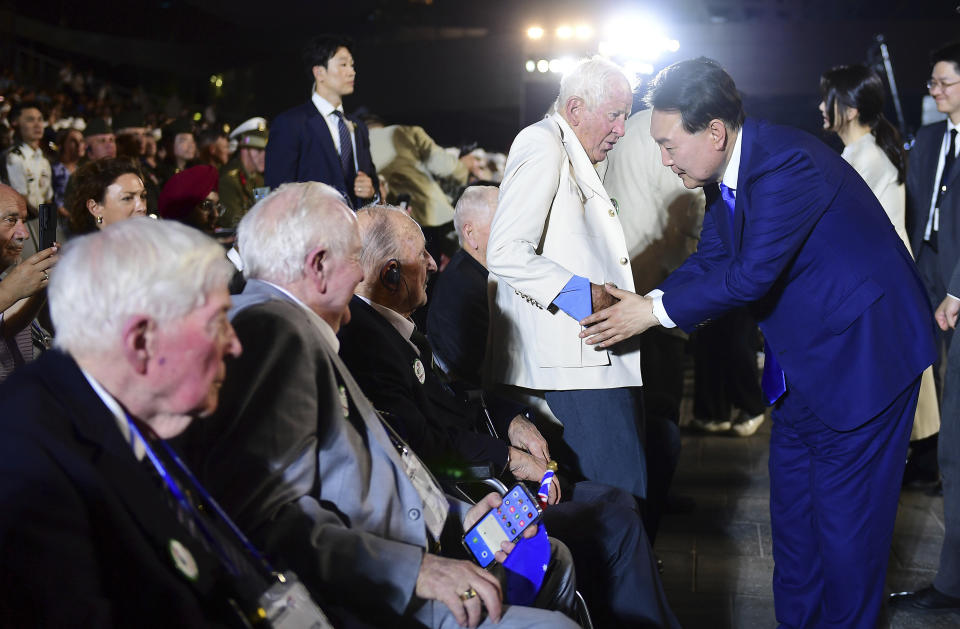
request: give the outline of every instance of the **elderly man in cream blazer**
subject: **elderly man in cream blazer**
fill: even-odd
[[[563,425],[563,438],[574,456],[570,462],[588,479],[620,487],[642,500],[646,492],[646,466],[641,438],[643,423],[640,363],[637,339],[602,351],[581,341],[579,319],[612,303],[603,289],[605,282],[633,292],[633,274],[617,207],[601,185],[606,155],[621,136],[633,102],[629,84],[620,67],[597,57],[581,63],[562,79],[555,113],[521,131],[510,149],[488,247],[488,263],[496,288],[491,304],[486,373],[491,382],[543,392],[551,411]]]

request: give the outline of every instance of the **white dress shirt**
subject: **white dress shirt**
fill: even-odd
[[[960,129],[949,117],[946,119],[947,127],[942,140],[940,154],[938,160],[937,168],[927,222],[924,234],[924,240],[929,240],[933,230],[939,231],[939,210],[936,206],[938,195],[938,186],[940,186],[942,173],[949,144],[950,131],[955,130],[960,131]],[[956,157],[957,149],[960,148],[960,137],[957,138],[954,149],[954,157]]]
[[[339,154],[341,151],[340,142],[339,117],[333,112],[337,111],[344,116],[344,121],[350,133],[354,166],[355,172],[359,172],[357,160],[357,154],[354,124],[346,118],[343,110],[342,103],[335,107],[328,101],[314,91],[312,95],[312,100],[318,111],[323,117],[328,127],[335,147]]]
[[[50,164],[39,147],[35,149],[23,142],[9,150],[6,160],[7,169],[10,186],[25,196],[31,208],[36,209],[40,204],[52,202],[53,198],[52,177],[52,170]]]

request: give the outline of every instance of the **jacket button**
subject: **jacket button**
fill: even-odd
[[[420,517],[420,512],[417,508],[413,508],[408,511],[408,517],[412,520],[418,520]]]
[[[621,265],[625,265],[628,263],[628,259],[626,257],[622,257],[618,260]]]
[[[608,210],[609,217],[614,217],[616,216],[616,212],[612,209]]]

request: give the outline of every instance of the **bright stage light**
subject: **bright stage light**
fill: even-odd
[[[624,70],[630,80],[632,85],[635,81],[634,77],[638,75],[649,75],[653,74],[654,67],[651,63],[638,61],[634,60],[630,60],[624,64]]]
[[[564,57],[562,58],[552,59],[549,64],[549,68],[552,73],[565,74],[571,70],[576,65],[577,61],[571,57]]]
[[[531,26],[526,31],[528,38],[532,39],[537,40],[542,38],[545,32],[543,28],[539,26]]]
[[[599,45],[599,52],[606,56],[616,56],[644,62],[654,62],[664,51],[676,52],[679,48],[679,42],[666,36],[663,27],[650,17],[635,14],[620,17],[608,23],[603,32],[602,40]]]
[[[535,72],[536,68],[536,62],[532,60],[527,60],[525,66],[526,71],[529,73]]]
[[[593,29],[590,25],[586,24],[581,24],[576,26],[575,30],[575,34],[578,39],[585,40],[590,39],[593,35]]]
[[[573,36],[574,30],[571,26],[567,25],[560,25],[556,30],[556,36],[560,39],[568,39]]]
[[[549,63],[546,59],[542,59],[537,62],[536,67],[539,72],[544,73],[548,72],[549,68]]]

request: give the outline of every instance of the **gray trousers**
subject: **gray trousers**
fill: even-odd
[[[945,536],[941,550],[940,562],[934,585],[940,592],[960,598],[960,343],[953,343],[950,349],[945,377],[941,417],[941,427],[938,445],[938,457],[943,487]]]

